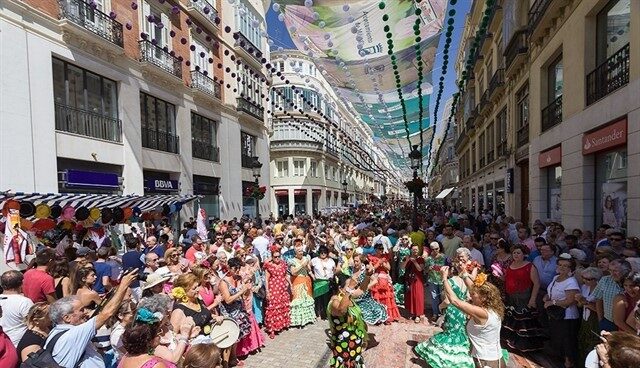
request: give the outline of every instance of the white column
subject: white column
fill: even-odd
[[[312,194],[313,196],[312,190],[311,188],[307,188],[306,191],[306,213],[309,215],[313,214],[313,201]]]
[[[289,210],[289,214],[294,214],[295,204],[294,193],[294,189],[289,188],[288,191]]]

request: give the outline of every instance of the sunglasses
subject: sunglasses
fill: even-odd
[[[593,278],[587,278],[583,277],[582,279],[585,281],[594,281],[597,279]]]
[[[345,248],[346,251],[350,251],[354,249],[352,248]]]
[[[272,255],[272,258],[280,258],[280,255]]]

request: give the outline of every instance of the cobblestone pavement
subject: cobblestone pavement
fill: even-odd
[[[272,340],[266,337],[265,347],[259,353],[249,356],[245,361],[244,368],[323,368],[327,367],[327,363],[330,356],[330,352],[327,344],[328,340],[325,330],[328,330],[328,322],[324,321],[320,321],[301,329],[294,328],[283,332],[278,335]]]

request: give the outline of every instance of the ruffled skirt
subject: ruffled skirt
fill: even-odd
[[[256,350],[264,346],[264,337],[262,331],[261,331],[255,318],[251,313],[249,319],[251,326],[250,333],[246,336],[240,339],[237,344],[236,349],[236,354],[239,356],[243,356],[247,355]]]

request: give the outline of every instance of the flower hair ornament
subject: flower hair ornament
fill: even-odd
[[[176,287],[172,288],[171,294],[174,299],[184,303],[188,301],[188,296],[187,298],[186,291],[181,287]]]
[[[141,308],[137,310],[135,320],[136,322],[140,322],[146,324],[153,324],[159,322],[163,317],[162,313],[158,312],[153,313],[147,309],[145,308]]]
[[[487,278],[487,274],[483,273],[479,273],[476,277],[474,281],[474,285],[477,287],[481,287],[486,282]]]

